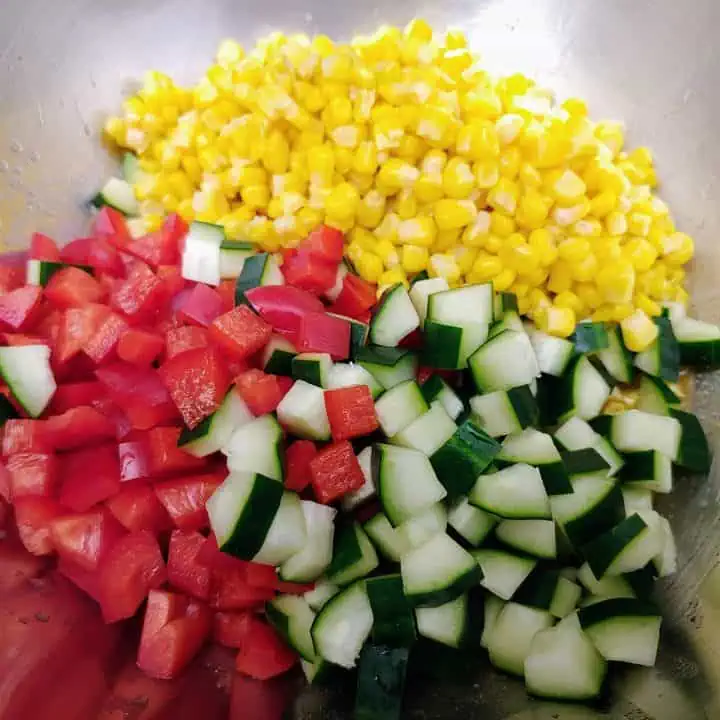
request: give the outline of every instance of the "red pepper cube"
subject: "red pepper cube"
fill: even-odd
[[[248,580],[247,569],[244,565],[235,567],[212,567],[209,604],[217,610],[237,610],[258,609],[275,596],[275,589],[270,587],[258,587],[250,584]]]
[[[209,346],[209,336],[207,330],[204,328],[193,326],[182,326],[184,327],[173,328],[167,331],[165,335],[166,357],[168,360],[189,350],[203,348]]]
[[[250,617],[243,642],[236,660],[236,669],[241,673],[257,680],[266,680],[284,673],[293,667],[297,661],[297,655],[280,639],[275,630],[264,621],[256,617]]]
[[[213,493],[222,483],[223,478],[218,475],[205,474],[171,479],[154,484],[154,490],[159,500],[165,508],[177,528],[185,530],[200,530],[208,526],[208,518],[206,508],[207,501]]]
[[[98,303],[104,300],[106,296],[106,290],[89,272],[73,266],[60,269],[54,273],[45,288],[45,297],[54,305],[60,308],[81,307],[90,303]]]
[[[350,324],[345,320],[323,313],[306,313],[301,320],[296,345],[300,352],[317,352],[330,354],[334,361],[348,359],[350,347]]]
[[[83,348],[84,353],[93,361],[96,366],[117,359],[117,349],[120,339],[128,331],[128,324],[125,319],[115,313],[109,312],[87,343]]]
[[[332,312],[354,318],[359,319],[364,319],[367,313],[376,303],[376,292],[374,286],[355,275],[349,273],[344,277],[342,290],[336,299],[332,307]]]
[[[348,440],[333,443],[321,449],[310,464],[311,476],[311,482],[315,496],[320,503],[329,504],[358,489],[364,484],[364,475]]]
[[[56,450],[69,450],[115,438],[115,425],[105,416],[93,407],[80,406],[50,417],[46,420],[45,435],[48,443]]]
[[[150,315],[159,309],[164,299],[163,283],[143,262],[136,262],[131,269],[126,279],[116,288],[111,297],[111,305],[123,313],[132,321],[138,321]]]
[[[59,472],[61,484],[60,503],[76,512],[85,512],[98,503],[110,498],[120,490],[120,471],[117,445],[113,443],[86,448],[59,455]]]
[[[308,440],[296,440],[287,448],[285,458],[285,486],[287,490],[298,492],[302,492],[311,482],[311,477],[310,464],[317,454],[317,449],[314,443]]]
[[[223,311],[223,300],[217,291],[202,283],[197,283],[184,298],[177,310],[179,316],[185,323],[208,327]]]
[[[128,329],[120,338],[117,345],[117,354],[120,359],[134,365],[143,366],[150,365],[161,353],[165,345],[164,339],[159,335],[148,331],[137,329]]]
[[[14,418],[7,420],[3,428],[2,454],[6,457],[18,453],[42,453],[51,449],[46,436],[46,421],[33,419]]]
[[[58,502],[48,497],[27,496],[18,498],[14,502],[15,519],[20,539],[27,550],[32,554],[37,556],[52,554],[54,550],[50,528],[51,521],[65,513],[65,511]]]
[[[186,425],[191,429],[198,425],[205,418],[216,411],[226,395],[229,383],[225,367],[219,352],[210,347],[185,352],[165,362],[158,371]]]
[[[241,647],[245,639],[248,629],[248,625],[252,618],[252,613],[248,612],[216,612],[213,621],[213,640],[219,644],[229,648],[233,648],[237,649]]]
[[[166,582],[167,576],[164,560],[157,540],[150,532],[141,531],[125,535],[115,543],[100,563],[100,602],[104,620],[109,623],[128,618],[135,614],[151,590],[159,588]]]
[[[0,296],[0,324],[9,330],[18,331],[32,327],[40,307],[42,295],[42,288],[33,286],[25,286],[12,290],[6,294]]]
[[[172,298],[186,288],[187,282],[182,276],[181,271],[176,265],[160,265],[157,269],[156,274],[163,284],[166,296]]]
[[[239,359],[245,359],[256,353],[266,345],[272,333],[272,327],[245,305],[239,306],[215,319],[209,329],[210,337],[216,344],[233,357]]]
[[[63,312],[60,320],[56,340],[54,344],[53,361],[58,366],[65,364],[82,351],[86,352],[89,345],[111,312],[106,306],[97,304],[89,304],[82,307],[70,308]]]
[[[199,601],[191,600],[182,595],[165,591],[152,590],[149,594],[137,660],[138,667],[151,677],[161,679],[172,679],[181,673],[202,646],[210,631],[212,623],[212,615],[208,608]]]
[[[366,384],[324,391],[324,396],[326,409],[333,439],[337,441],[350,439],[370,434],[379,428],[379,424],[370,390]]]
[[[71,561],[63,557],[60,557],[57,566],[57,571],[95,601],[100,603],[99,570],[90,571]]]
[[[124,251],[138,258],[155,269],[160,265],[171,265],[179,262],[178,239],[173,235],[162,228],[157,231],[133,240],[125,247]]]
[[[222,313],[230,311],[235,305],[235,297],[236,281],[232,279],[226,279],[221,281],[220,285],[215,289],[221,298],[222,304]]]
[[[131,440],[118,444],[118,452],[120,467],[120,481],[122,483],[149,478],[151,475],[150,468],[151,464],[150,455],[150,450],[147,438],[143,438],[139,440]]]
[[[60,252],[56,243],[53,239],[44,234],[35,232],[31,237],[29,253],[30,258],[43,261],[54,262],[60,261]]]
[[[292,379],[268,374],[260,370],[250,369],[238,376],[235,381],[235,389],[254,415],[259,416],[275,410],[292,385]]]
[[[172,521],[151,487],[142,483],[133,483],[123,489],[117,494],[105,502],[106,506],[116,519],[130,532],[137,532],[145,529],[155,535],[172,528]]]
[[[82,406],[89,406],[99,399],[105,394],[104,389],[100,383],[96,381],[67,383],[58,386],[55,393],[52,398],[48,411],[51,414],[61,414],[69,410]]]
[[[290,285],[317,295],[322,295],[333,287],[336,281],[337,269],[337,263],[331,263],[322,258],[306,254],[298,254],[285,260],[281,269],[286,281]]]
[[[72,562],[89,571],[97,570],[101,561],[114,545],[125,533],[124,529],[105,508],[86,513],[63,515],[50,522],[51,536],[53,544],[60,557]]]
[[[306,254],[321,259],[329,263],[337,265],[342,261],[344,248],[344,234],[338,229],[325,225],[321,225],[312,231],[299,245],[297,249],[299,255]]]
[[[82,264],[86,264],[93,268],[97,273],[103,273],[112,278],[125,277],[125,266],[117,249],[107,241],[101,240],[96,240],[91,238],[87,258],[87,262]],[[102,277],[98,278],[101,282],[106,278]]]
[[[211,570],[198,562],[197,556],[206,539],[200,533],[193,531],[173,530],[170,538],[167,569],[169,584],[175,588],[200,599],[207,600],[210,592]]]
[[[10,480],[11,496],[13,500],[21,497],[32,496],[52,497],[55,493],[58,479],[57,465],[55,456],[51,454],[31,453],[18,453],[9,457],[6,465]]]
[[[148,431],[146,438],[149,457],[149,473],[151,477],[166,476],[183,472],[196,470],[206,465],[206,459],[193,456],[178,447],[178,440],[182,430],[176,427],[157,427]]]
[[[123,214],[113,208],[104,205],[97,213],[94,218],[92,226],[92,233],[95,238],[105,240],[116,246],[123,247],[131,241],[131,237]]]
[[[323,302],[313,294],[288,285],[278,285],[276,286],[261,286],[245,291],[245,297],[253,309],[278,332],[287,333],[294,336],[299,329],[301,317],[308,312],[324,312]]]

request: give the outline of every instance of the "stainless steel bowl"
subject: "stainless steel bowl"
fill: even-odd
[[[4,0],[0,5],[0,239],[11,249],[25,246],[32,230],[42,230],[64,240],[85,227],[81,205],[113,166],[99,144],[98,130],[105,115],[117,109],[121,97],[146,68],[160,68],[187,82],[195,79],[211,58],[220,39],[231,36],[247,42],[274,29],[323,32],[342,39],[385,22],[401,24],[420,14],[439,26],[455,25],[464,28],[492,70],[523,70],[563,95],[578,94],[589,100],[593,115],[624,119],[631,143],[647,144],[656,151],[664,198],[670,203],[681,228],[694,235],[699,245],[691,279],[697,316],[719,323],[720,219],[720,142],[716,139],[720,117],[720,53],[716,37],[720,22],[720,4],[715,0],[602,0],[463,0],[330,3],[322,0],[248,2],[244,0],[64,0]],[[442,679],[418,683],[409,693],[406,717],[430,719],[474,718],[519,720],[612,718],[630,720],[689,720],[720,717],[720,570],[716,567],[720,537],[719,484],[717,464],[710,479],[686,477],[661,509],[669,514],[679,540],[680,570],[662,589],[666,620],[657,668],[622,671],[614,678],[611,704],[600,710],[528,701],[520,682],[496,675],[487,667],[446,670]],[[293,705],[293,718],[349,718],[351,702],[343,688],[333,693],[305,690]],[[717,382],[711,375],[699,379],[695,403],[716,449],[720,438]]]

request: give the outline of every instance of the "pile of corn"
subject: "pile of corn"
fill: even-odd
[[[135,185],[146,229],[154,229],[166,211],[178,211],[185,219],[223,224],[229,237],[248,239],[271,253],[295,244],[322,221],[347,232],[347,255],[361,276],[382,288],[422,272],[446,278],[451,286],[492,281],[497,289],[516,293],[521,311],[550,333],[567,337],[579,319],[622,321],[631,345],[641,350],[654,338],[653,317],[664,300],[686,302],[684,265],[693,257],[691,237],[676,230],[667,205],[653,193],[657,182],[651,153],[644,147],[625,152],[623,126],[614,122],[589,120],[586,104],[575,97],[557,105],[551,92],[519,74],[494,79],[480,67],[462,32],[450,30],[439,39],[424,20],[413,20],[404,30],[388,27],[341,45],[326,36],[271,34],[248,53],[235,41],[223,41],[214,63],[194,88],[181,88],[161,72],[147,72],[142,90],[125,102],[123,116],[109,119],[104,131],[119,146],[138,154],[142,171]]]

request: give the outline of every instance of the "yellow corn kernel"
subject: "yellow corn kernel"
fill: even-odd
[[[502,114],[502,102],[496,91],[490,87],[478,87],[466,93],[461,97],[461,107],[467,117],[471,118],[486,119],[494,121]]]
[[[515,141],[521,134],[525,124],[525,120],[522,115],[513,113],[507,113],[498,118],[495,124],[496,133],[500,142],[504,145],[509,145]]]
[[[377,227],[385,214],[386,200],[385,196],[376,190],[370,189],[359,201],[356,213],[358,223],[367,228],[372,229]]]
[[[451,252],[457,263],[462,275],[466,275],[471,271],[478,253],[478,249],[462,246],[456,246]]]
[[[375,252],[381,259],[385,267],[389,269],[393,268],[399,264],[400,260],[399,255],[395,246],[388,238],[381,238],[376,241]]]
[[[356,269],[361,277],[365,280],[372,283],[377,283],[384,272],[383,263],[379,256],[371,252],[365,251],[358,258],[353,261]]]
[[[467,40],[465,35],[462,30],[455,28],[451,28],[445,33],[444,42],[445,47],[452,50],[457,49],[461,49],[467,47]]]
[[[367,141],[363,141],[358,146],[354,154],[353,163],[353,170],[359,173],[368,174],[374,174],[378,166],[377,151],[374,143]]]
[[[475,178],[469,165],[459,157],[453,157],[448,162],[443,171],[442,178],[443,190],[448,197],[458,200],[468,198],[472,192],[475,182]]]
[[[504,238],[499,236],[495,234],[489,234],[485,239],[483,244],[483,248],[490,253],[494,254],[498,254],[503,245]]]
[[[571,290],[573,283],[573,277],[571,265],[566,260],[558,260],[553,265],[551,269],[548,285],[548,289],[555,294]]]
[[[433,174],[422,172],[414,186],[413,191],[418,200],[424,203],[431,203],[441,199],[444,195],[442,173]]]
[[[400,244],[406,244],[415,245],[427,248],[432,247],[434,241],[437,233],[437,229],[432,217],[420,215],[416,217],[403,220],[398,224],[397,231],[397,239]]]
[[[400,283],[406,286],[410,286],[404,270],[399,264],[391,269],[384,271],[378,279],[378,285],[388,286]]]
[[[659,316],[662,309],[660,305],[654,301],[644,293],[635,293],[633,300],[633,305],[644,312],[651,317]]]
[[[406,273],[411,274],[417,273],[426,269],[428,265],[430,255],[427,247],[423,247],[415,245],[406,244],[402,247],[401,254],[401,264]]]
[[[515,213],[519,196],[519,186],[514,182],[502,176],[495,186],[489,191],[487,199],[487,204],[497,210],[511,215]]]
[[[433,32],[432,28],[428,22],[421,18],[415,18],[408,23],[403,32],[405,37],[427,43],[432,41],[433,37]]]
[[[497,185],[500,179],[500,166],[497,160],[493,159],[485,159],[474,163],[473,168],[475,176],[475,180],[477,187],[484,190],[488,190]]]
[[[620,323],[624,343],[628,349],[634,352],[641,352],[646,349],[654,342],[658,335],[658,327],[643,310],[639,309],[622,319]]]
[[[350,124],[353,118],[353,109],[351,101],[344,95],[335,95],[335,91],[332,89],[332,96],[322,112],[322,120],[328,128],[334,129],[341,126]]]
[[[403,135],[395,152],[398,157],[405,159],[413,163],[417,162],[423,155],[428,145],[421,139],[414,135],[405,134]]]
[[[483,247],[490,231],[491,219],[490,214],[485,211],[479,211],[473,223],[464,230],[462,236],[462,243],[468,247]]]
[[[573,278],[576,282],[588,282],[594,279],[599,264],[596,256],[592,252],[581,260],[577,261],[571,263],[571,267]]]
[[[451,113],[443,108],[430,105],[421,107],[418,118],[415,131],[417,135],[421,137],[433,147],[440,148],[445,148],[451,145],[455,137],[455,123]]]
[[[492,279],[493,287],[496,292],[503,292],[509,289],[515,280],[516,272],[509,268],[504,268]]]
[[[333,188],[325,203],[325,210],[329,218],[340,220],[348,220],[354,218],[360,198],[357,189],[350,183],[345,182],[337,185]]]
[[[417,200],[412,190],[405,189],[399,192],[395,197],[392,203],[392,209],[401,219],[406,220],[417,215],[418,209],[418,205]]]
[[[653,265],[658,257],[658,253],[654,246],[648,241],[641,237],[633,237],[623,245],[623,254],[633,265],[637,271],[641,272],[649,270]]]
[[[520,149],[513,146],[504,149],[501,153],[499,159],[500,172],[502,176],[511,180],[515,180],[518,176],[522,161],[522,155]]]
[[[186,198],[178,203],[177,211],[180,216],[188,223],[192,222],[195,218],[195,212],[193,207],[192,198]]]
[[[491,215],[491,232],[496,235],[502,238],[506,238],[516,231],[516,224],[513,218],[500,212],[493,212]]]
[[[553,300],[553,304],[557,307],[564,308],[571,308],[578,316],[584,305],[582,300],[578,295],[571,291],[564,291],[557,294]]]
[[[598,289],[606,302],[613,303],[626,303],[632,300],[635,282],[635,271],[631,263],[624,260],[603,264],[597,274],[596,279]]]
[[[558,251],[559,257],[571,263],[580,262],[591,253],[591,247],[590,243],[585,237],[573,236],[562,241],[558,246]]]
[[[632,235],[643,237],[648,237],[652,223],[652,217],[648,214],[640,212],[631,212],[628,217],[628,232]]]
[[[494,124],[486,120],[474,120],[461,128],[458,132],[456,143],[456,152],[467,159],[475,161],[497,158],[500,154],[500,146],[497,131]]]
[[[307,160],[311,183],[321,187],[330,185],[332,181],[335,168],[335,156],[331,147],[327,145],[321,145],[308,149]]]
[[[524,161],[519,168],[518,177],[521,184],[526,188],[532,188],[537,189],[542,186],[542,176],[538,170],[531,164]]]
[[[687,233],[675,232],[664,239],[662,250],[663,259],[669,265],[677,267],[685,264],[691,260],[694,255],[694,241]]]
[[[443,253],[454,248],[459,244],[461,228],[452,228],[450,229],[438,230],[432,248],[432,252],[437,253]]]
[[[478,210],[472,201],[468,200],[442,199],[436,202],[433,207],[433,211],[436,224],[440,230],[457,229],[467,226],[476,218]]]
[[[523,241],[520,235],[521,242],[513,246],[506,243],[500,252],[500,258],[504,262],[505,266],[510,268],[520,275],[527,275],[531,273],[539,267],[539,254],[537,250]]]
[[[532,288],[528,294],[528,299],[531,311],[534,312],[541,310],[545,310],[551,306],[552,302],[546,293],[542,290],[538,288]]]
[[[560,203],[566,206],[573,205],[579,202],[585,194],[587,188],[585,182],[573,171],[568,169],[563,171],[553,180],[548,189],[555,199]]]
[[[678,302],[686,306],[689,301],[689,295],[685,289],[681,287],[676,288],[673,296],[668,299],[673,301]]]
[[[303,207],[297,212],[296,219],[299,230],[302,235],[306,235],[323,222],[324,216],[322,212],[316,209],[308,207]]]
[[[523,279],[527,281],[531,287],[537,287],[544,286],[549,276],[549,271],[543,267],[538,267],[532,271],[524,275],[523,274]]]
[[[619,211],[611,211],[605,218],[605,224],[608,234],[615,236],[620,236],[625,234],[628,229],[627,216],[623,213]]]
[[[540,228],[532,231],[528,237],[528,244],[537,250],[540,265],[546,268],[552,266],[558,256],[558,252],[554,238],[548,230],[544,228]]]
[[[600,219],[607,217],[610,213],[614,211],[618,204],[618,198],[616,194],[608,190],[595,195],[590,201],[590,214],[594,217]]]
[[[350,172],[347,176],[348,181],[363,195],[370,191],[374,186],[374,176],[370,174],[366,174],[354,172]]]
[[[609,121],[602,121],[596,124],[595,133],[596,138],[608,147],[614,156],[621,151],[624,144],[624,128],[620,123]]]
[[[521,196],[517,211],[516,218],[518,225],[527,229],[540,229],[547,219],[550,208],[550,204],[546,202],[545,197],[535,189],[529,188]]]
[[[594,310],[602,304],[602,298],[596,286],[589,282],[575,284],[574,289],[575,293],[584,305],[592,310]]]
[[[568,337],[575,331],[576,317],[574,310],[569,307],[564,307],[552,306],[545,309],[542,313],[544,320],[543,324],[545,332],[551,335],[559,337]]]
[[[430,256],[428,267],[428,272],[431,277],[441,277],[445,279],[450,283],[456,283],[461,277],[461,272],[454,257],[449,254],[436,253]]]
[[[412,188],[419,176],[419,171],[407,162],[398,158],[391,158],[382,164],[377,175],[377,189],[381,192],[387,195],[391,195],[404,188]]]
[[[367,253],[357,242],[351,241],[345,248],[345,255],[350,259],[353,264],[357,264],[361,258]]]
[[[353,226],[354,222],[354,218],[342,218],[342,219],[330,216],[326,216],[325,220],[325,224],[329,226],[337,229],[344,233],[348,233]]]
[[[584,197],[578,204],[567,207],[556,206],[552,214],[553,219],[558,226],[562,227],[567,227],[576,223],[588,214],[590,202]]]
[[[270,199],[270,193],[267,185],[249,185],[242,188],[241,195],[243,202],[249,207],[255,210],[266,209]]]

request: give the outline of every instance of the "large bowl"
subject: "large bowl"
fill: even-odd
[[[524,71],[557,90],[560,96],[579,94],[589,99],[593,115],[625,119],[631,143],[647,144],[656,151],[664,198],[669,201],[680,226],[697,238],[698,252],[691,275],[695,310],[700,318],[720,322],[718,299],[720,246],[719,122],[720,4],[715,0],[599,0],[468,0],[369,2],[202,0],[4,0],[0,4],[0,237],[8,248],[22,248],[36,229],[66,240],[85,226],[82,204],[113,166],[100,146],[98,132],[103,117],[118,108],[121,96],[147,68],[163,68],[185,82],[196,78],[212,56],[219,40],[230,35],[247,42],[274,29],[327,33],[343,39],[385,23],[405,23],[420,14],[438,25],[462,26],[491,69]],[[214,650],[202,655],[183,679],[170,684],[147,680],[132,668],[132,639],[101,624],[94,607],[6,540],[0,547],[0,716],[3,720],[201,718],[278,719],[288,692],[295,698],[287,711],[289,718],[351,718],[351,689],[294,691],[291,678],[263,687],[234,675],[224,653]],[[661,509],[670,516],[679,541],[680,571],[663,585],[662,598],[666,619],[657,667],[620,672],[613,678],[611,699],[602,710],[529,701],[520,682],[499,676],[485,666],[459,668],[434,657],[407,692],[406,717],[430,720],[459,718],[681,720],[720,718],[720,641],[720,571],[715,569],[719,538],[717,465],[710,479],[686,477]],[[717,398],[713,376],[700,378],[695,403],[713,443],[717,448]]]

